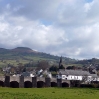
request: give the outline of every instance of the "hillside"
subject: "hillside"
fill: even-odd
[[[32,52],[36,53],[37,52],[29,48],[25,47],[19,47],[9,50],[13,52],[24,53],[32,53]]]
[[[32,61],[32,62],[37,63],[38,61],[45,60],[49,62],[51,64],[56,64],[58,65],[60,57],[58,56],[51,55],[46,53],[35,51],[29,48],[25,47],[16,47],[18,48],[10,49],[0,48],[0,67],[5,66],[9,65],[7,64],[13,64],[11,65],[18,66],[16,65],[20,63],[24,64],[28,63]],[[66,66],[82,66],[87,65],[87,66],[91,64],[99,64],[99,59],[94,58],[90,59],[82,60],[77,60],[65,57],[63,57],[63,65]]]
[[[27,63],[31,61],[36,62],[43,60],[46,60],[50,63],[59,63],[59,61],[60,57],[58,56],[51,55],[46,53],[40,52],[38,52],[26,47],[19,47],[12,49],[8,49],[0,48],[0,66],[4,66],[8,64],[18,65],[16,64],[20,63],[24,63],[23,64]],[[63,57],[63,61],[64,65],[66,63],[72,63],[76,62],[76,60],[69,58]]]
[[[29,59],[29,57],[35,57],[38,58],[37,61],[39,58],[46,59],[56,60],[60,58],[57,56],[52,55],[41,52],[38,52],[26,47],[18,47],[13,49],[8,49],[0,48],[0,59],[12,59],[25,58]],[[34,59],[35,58],[33,58],[33,59]]]

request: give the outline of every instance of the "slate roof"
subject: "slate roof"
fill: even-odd
[[[59,74],[65,75],[69,75],[82,76],[91,76],[91,75],[88,71],[76,70],[61,70],[60,69]]]
[[[30,73],[28,72],[24,72],[20,75],[26,76],[30,76]]]
[[[92,77],[97,78],[98,77],[97,74],[90,74]]]

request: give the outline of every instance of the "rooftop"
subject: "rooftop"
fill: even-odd
[[[59,70],[59,73],[63,75],[69,75],[82,76],[95,76],[96,78],[97,74],[91,74],[87,71],[79,70],[68,70],[64,69],[66,70]]]

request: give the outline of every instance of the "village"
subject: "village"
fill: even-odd
[[[35,87],[45,87],[43,86],[50,87],[77,87],[84,86],[82,87],[86,86],[90,87],[90,86],[92,87],[97,86],[98,88],[99,84],[98,86],[99,80],[99,76],[97,74],[97,70],[91,66],[86,70],[82,70],[81,68],[79,69],[67,69],[71,67],[65,68],[64,67],[62,63],[62,57],[60,57],[59,64],[57,71],[57,72],[54,73],[51,71],[52,67],[48,68],[45,69],[44,67],[46,67],[47,63],[45,64],[43,64],[43,68],[41,65],[41,69],[40,66],[38,70],[32,69],[27,71],[26,68],[19,67],[21,68],[16,69],[18,71],[15,71],[15,70],[13,66],[12,67],[10,66],[2,69],[2,71],[6,74],[2,77],[1,75],[0,78],[0,86],[5,86],[6,77],[8,77],[9,81],[6,82],[10,84],[7,84],[8,87],[12,87],[15,88],[20,86],[20,87],[25,87],[29,88],[33,87],[32,84],[33,83],[32,78],[35,78],[36,77],[35,83]],[[21,77],[23,77],[23,83],[25,83],[21,86],[20,85]],[[47,85],[45,84],[46,82],[46,78],[48,78]],[[26,79],[28,80],[25,80]]]

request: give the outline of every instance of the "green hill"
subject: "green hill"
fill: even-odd
[[[59,63],[59,61],[60,57],[58,56],[51,55],[46,53],[40,52],[38,52],[26,47],[19,47],[12,49],[8,49],[0,48],[0,66],[5,66],[9,64],[11,64],[15,66],[17,66],[18,63],[20,63],[24,64],[30,62],[30,61],[37,62],[42,60],[46,60],[50,63]],[[63,61],[64,65],[66,63],[74,63],[76,60],[69,58],[63,57]]]

